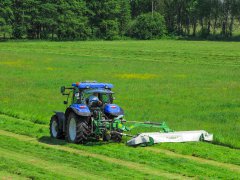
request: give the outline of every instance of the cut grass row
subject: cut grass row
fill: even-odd
[[[16,135],[16,138],[21,141],[17,141],[10,138],[11,143],[17,146],[10,148],[9,146],[3,145],[4,149],[6,146],[7,151],[19,152],[19,156],[30,153],[32,156],[36,156],[42,159],[46,158],[51,161],[53,160],[58,161],[55,163],[59,163],[62,161],[58,158],[60,154],[63,159],[61,160],[65,159],[64,163],[71,165],[72,163],[71,157],[76,159],[78,155],[82,157],[88,157],[88,161],[77,161],[75,165],[82,169],[81,170],[85,169],[86,163],[88,163],[87,166],[91,166],[91,160],[89,163],[89,158],[100,159],[103,161],[104,167],[106,162],[110,162],[114,164],[118,164],[118,162],[129,170],[133,170],[146,173],[145,176],[151,174],[151,177],[158,176],[172,179],[172,178],[176,179],[180,178],[180,180],[183,176],[189,177],[197,177],[201,178],[205,177],[226,178],[230,175],[233,177],[239,177],[239,172],[232,169],[228,169],[207,165],[202,166],[202,164],[196,163],[190,163],[183,159],[177,158],[173,159],[165,156],[165,158],[161,157],[163,162],[164,162],[165,168],[163,168],[161,163],[159,163],[160,168],[153,167],[149,167],[148,163],[144,163],[145,165],[141,165],[142,163],[138,164],[130,162],[127,162],[127,160],[119,160],[100,155],[82,151],[80,150],[75,150],[71,148],[63,147],[61,146],[45,145],[41,143],[37,145],[33,146],[31,145],[35,143],[33,139],[29,139],[26,141],[27,138]],[[45,146],[51,149],[57,149],[63,151],[64,154],[50,152],[53,156],[49,157],[49,154],[43,152],[43,147],[40,146]],[[166,169],[170,170],[170,168],[167,168],[170,164],[171,168],[178,168],[177,172],[180,174],[175,174],[176,170],[172,170],[169,172],[161,170]],[[102,175],[101,172],[106,172],[102,168],[100,172],[99,170],[99,175]],[[116,176],[122,173],[120,171],[116,171]],[[4,142],[4,136],[1,136],[0,140]],[[68,156],[68,153],[72,153],[72,157]],[[24,139],[27,143],[20,142]],[[93,167],[99,168],[100,164]],[[97,174],[98,169],[93,169]],[[3,131],[1,131],[1,135],[3,135]],[[16,147],[20,147],[20,150],[16,148]],[[37,151],[37,149],[41,149],[41,151]],[[186,166],[187,162],[190,166]],[[9,135],[8,132],[4,134]],[[185,168],[187,168],[187,173],[185,169]],[[112,176],[112,173],[108,174]],[[168,162],[165,160],[168,159]],[[191,169],[191,173],[189,172]]]
[[[16,151],[11,151],[7,149],[4,149],[0,148],[0,156],[2,161],[1,164],[2,164],[1,169],[6,171],[14,175],[18,175],[27,178],[32,179],[36,178],[41,179],[46,179],[46,177],[53,179],[58,178],[56,179],[72,178],[79,177],[91,179],[95,179],[98,177],[88,173],[87,173],[76,168],[70,168],[66,165],[40,159],[35,156],[29,155],[24,154],[26,153],[16,153]]]
[[[154,148],[159,149],[165,149],[174,152],[186,155],[190,155],[196,157],[212,160],[220,162],[233,164],[240,165],[240,150],[234,149],[227,147],[202,142],[194,143],[188,142],[190,143],[166,143],[158,144],[154,145]],[[37,124],[27,120],[18,119],[4,115],[0,115],[0,129],[5,130],[19,134],[25,135],[42,139],[44,140],[44,136],[48,141],[49,133],[49,126],[47,125]],[[132,150],[132,148],[127,147],[123,144],[117,145],[119,144],[108,144],[99,147],[101,148],[94,147],[96,148],[95,153],[100,149],[110,149],[114,146],[119,146],[113,149],[117,149],[121,148],[122,151],[128,149]],[[88,149],[90,147],[78,146],[84,148]],[[76,146],[72,144],[68,144],[71,146]],[[90,150],[94,150],[91,147]],[[126,141],[126,138],[123,139]],[[137,148],[140,149],[142,148]]]
[[[1,169],[0,172],[0,177],[3,179],[10,179],[21,180],[26,179],[24,180],[28,179],[30,178],[24,177],[16,174],[15,175],[13,170],[12,172],[14,173],[10,173],[10,172],[3,169]],[[3,157],[2,159],[5,165],[5,169],[7,165],[6,166],[6,161],[4,161]],[[9,169],[14,166],[11,165],[11,167],[9,167]]]
[[[54,160],[56,161],[56,167],[58,170],[58,163],[66,163],[66,165],[70,165],[74,162],[74,166],[80,168],[81,170],[85,169],[87,171],[94,171],[94,173],[99,173],[98,175],[102,177],[102,172],[107,176],[112,178],[117,177],[123,179],[133,175],[137,177],[135,174],[139,174],[139,178],[142,175],[146,176],[151,175],[151,178],[161,177],[174,178],[180,178],[181,176],[177,174],[173,174],[160,170],[152,169],[148,167],[143,166],[139,164],[125,161],[108,157],[79,150],[75,150],[71,148],[62,146],[56,146],[43,143],[37,142],[37,140],[32,138],[16,135],[18,134],[12,134],[7,132],[1,131],[1,135],[0,139],[2,140],[10,137],[11,141],[15,146],[10,148],[3,145],[3,148],[8,148],[4,150],[10,151],[14,149],[15,152],[20,150],[19,155],[28,153],[34,156],[41,157],[41,159],[47,158],[48,162]],[[117,176],[123,173],[121,170],[122,169],[126,170],[128,167],[128,171],[119,177]],[[16,149],[15,145],[22,148],[20,149]],[[60,170],[65,171],[65,169],[68,173],[68,170],[63,168]],[[106,166],[111,162],[111,167]],[[42,150],[36,152],[37,148]],[[53,154],[50,157],[48,153]],[[14,140],[14,138],[15,138],[21,141]],[[48,151],[44,153],[43,150]],[[75,173],[74,177],[77,177]],[[115,174],[115,176],[111,176]]]
[[[1,134],[0,138],[2,143],[1,144],[0,155],[1,159],[3,157],[8,160],[13,160],[21,163],[15,163],[17,167],[15,166],[16,172],[11,170],[11,164],[3,162],[3,169],[8,170],[9,172],[14,174],[23,171],[28,168],[30,174],[35,177],[42,178],[40,177],[49,178],[56,176],[57,178],[63,176],[59,179],[70,178],[78,178],[95,179],[98,177],[101,179],[105,179],[109,177],[112,179],[118,178],[121,179],[128,179],[133,176],[137,178],[142,178],[150,175],[154,171],[142,172],[142,169],[136,170],[140,167],[133,168],[129,168],[126,172],[126,167],[118,163],[111,162],[97,158],[91,156],[90,154],[86,155],[82,152],[74,153],[74,150],[66,148],[60,148],[57,146],[53,146],[45,144],[37,143],[37,140],[31,139],[25,137],[25,141],[22,139],[20,140],[18,135],[14,138],[7,136]],[[152,179],[166,176],[162,176],[161,171],[157,171],[159,172],[151,175]],[[173,175],[165,173],[171,177],[178,177],[178,175]],[[22,167],[22,163],[28,164],[23,168]],[[9,147],[8,143],[13,144]],[[32,166],[33,170],[29,170]],[[38,176],[40,172],[42,176]],[[18,140],[14,139],[18,137]],[[5,166],[10,168],[4,168]],[[39,173],[38,169],[41,170]]]
[[[238,166],[231,165],[221,167],[216,161],[216,164],[208,165],[208,161],[204,162],[201,162],[195,159],[190,159],[180,155],[176,156],[172,155],[168,153],[164,153],[161,151],[156,152],[157,148],[155,147],[149,150],[146,148],[138,148],[134,149],[126,146],[122,144],[111,144],[99,146],[90,146],[92,147],[71,144],[67,144],[63,141],[53,141],[47,137],[40,139],[41,145],[44,145],[41,143],[56,144],[54,145],[61,144],[61,146],[53,146],[63,150],[66,148],[73,148],[76,150],[71,150],[72,153],[79,151],[81,155],[85,154],[91,157],[91,153],[94,154],[93,158],[99,158],[105,160],[113,158],[117,158],[117,161],[126,166],[128,165],[127,161],[132,161],[133,165],[127,168],[135,167],[141,169],[141,172],[145,168],[145,172],[150,172],[155,175],[154,170],[158,173],[163,175],[165,174],[160,172],[164,170],[164,171],[172,173],[177,177],[178,173],[186,176],[209,177],[225,177],[225,175],[230,174],[234,177],[234,174],[239,175],[234,167],[238,169]],[[11,121],[5,121],[4,126],[0,126],[1,130],[5,128],[10,131]],[[41,125],[34,125],[33,123],[29,122],[22,121],[23,125],[17,124],[20,129],[25,127],[27,122],[33,125],[33,129],[38,128],[34,126],[43,126]],[[18,140],[24,140],[27,142],[36,142],[35,140],[27,138],[25,139],[20,136],[16,135],[15,138],[21,138]],[[11,150],[11,147],[8,147],[6,143],[5,147]],[[37,135],[29,132],[33,137]],[[13,118],[4,118],[8,119],[12,119],[14,122]],[[9,127],[5,124],[9,123]],[[18,145],[24,149],[22,145]],[[30,147],[25,149],[31,149]],[[139,164],[133,164],[137,162]],[[143,163],[146,166],[142,166]],[[15,132],[19,130],[15,130]]]

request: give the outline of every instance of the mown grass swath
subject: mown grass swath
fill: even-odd
[[[155,145],[154,149],[163,148],[175,152],[188,155],[192,155],[194,156],[221,162],[233,164],[240,165],[240,161],[239,150],[233,149],[226,147],[211,144],[207,143],[179,143],[175,144],[167,143],[163,144]],[[47,126],[33,123],[28,121],[9,117],[1,115],[0,118],[0,129],[18,134],[26,135],[30,137],[36,137],[41,141],[47,143],[59,144],[66,145],[66,141],[52,141],[49,136],[49,131]],[[109,151],[117,152],[118,151],[125,151],[130,152],[136,148],[131,148],[123,146],[123,144],[118,144],[113,143],[108,144],[102,143],[91,144],[91,143],[86,146],[83,146],[68,144],[68,146],[76,148],[83,150],[91,151],[97,153],[98,153],[100,149],[100,153],[104,152],[103,149],[107,149],[105,155]],[[149,148],[139,148],[146,152]],[[208,149],[214,149],[214,151],[208,151]],[[122,142],[126,142],[125,138]],[[112,149],[113,146],[116,150]]]
[[[52,160],[56,161],[60,161],[55,163],[58,164],[58,168],[62,168],[60,166],[61,162],[70,165],[73,161],[81,166],[81,170],[88,171],[88,167],[93,166],[99,167],[96,165],[92,165],[90,157],[94,157],[93,162],[100,158],[100,160],[115,164],[115,163],[119,161],[113,158],[121,159],[123,166],[131,165],[133,163],[139,163],[134,165],[134,167],[139,166],[138,168],[149,167],[153,173],[158,171],[160,172],[163,170],[175,174],[184,174],[185,176],[212,177],[227,177],[230,173],[233,178],[235,173],[237,178],[238,173],[232,170],[231,166],[228,168],[209,165],[208,164],[180,157],[174,157],[161,153],[157,153],[157,154],[146,148],[131,148],[127,147],[122,144],[116,144],[116,143],[91,146],[82,146],[70,144],[67,144],[63,141],[52,141],[47,134],[36,140],[15,134],[8,133],[7,131],[1,131],[0,134],[2,152],[2,156],[6,155],[2,149],[7,149],[8,152],[14,152],[12,156],[16,159],[21,160],[21,155],[26,157],[24,158],[39,157],[35,161],[41,162],[45,159],[49,164]],[[15,119],[5,117],[4,123],[2,123],[1,129],[6,129],[9,131],[14,131],[21,134],[21,130],[15,130],[14,127],[10,128],[13,120]],[[60,148],[66,152],[59,152],[59,147],[49,146],[47,144],[66,146],[80,150],[79,154],[72,150],[68,152],[68,149]],[[227,162],[234,163],[231,158],[240,153],[236,150],[229,150],[228,156],[225,156]],[[24,129],[27,123],[32,124],[33,128],[41,127],[43,125],[37,125],[30,122],[19,123],[20,128]],[[217,151],[211,153],[215,154],[225,152],[226,148],[222,147]],[[210,154],[208,158],[212,158],[218,162],[217,158]],[[27,132],[32,136],[39,136],[33,133]],[[200,151],[198,156],[202,156],[204,152]],[[78,155],[83,156],[81,160],[78,160]],[[82,151],[89,153],[86,157]],[[9,142],[14,145],[10,146],[9,147]],[[214,148],[213,144],[208,146]],[[201,175],[204,171],[208,172]],[[18,122],[18,119],[14,120]],[[87,161],[87,165],[83,165],[86,163]],[[104,166],[107,168],[107,165]],[[101,163],[105,164],[105,162]],[[67,171],[73,170],[71,169]],[[120,169],[118,173],[120,173]]]

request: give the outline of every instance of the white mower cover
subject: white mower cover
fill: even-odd
[[[150,137],[154,140],[154,143],[174,142],[187,142],[206,141],[213,141],[213,134],[209,134],[209,133],[203,130],[198,130],[194,131],[182,131],[165,133],[155,132],[146,133],[142,133],[128,141],[127,140],[127,145],[137,145],[150,142],[149,136]]]

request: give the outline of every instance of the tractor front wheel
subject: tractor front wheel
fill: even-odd
[[[56,115],[54,115],[51,117],[50,124],[50,134],[52,138],[61,139],[63,138],[63,129],[60,128],[59,120],[58,119]]]
[[[82,143],[86,143],[90,134],[91,131],[90,130],[85,119],[82,117],[77,116],[75,113],[70,113],[70,115],[68,117],[67,123],[67,127],[66,140],[72,143],[76,143],[77,144]]]

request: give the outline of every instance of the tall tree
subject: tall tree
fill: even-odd
[[[14,18],[13,13],[11,6],[12,6],[12,1],[10,0],[0,0],[0,31],[3,35],[4,39],[6,38],[6,35],[11,36],[12,30],[12,23]]]
[[[112,39],[117,38],[115,37],[119,35],[119,23],[118,19],[120,12],[120,5],[119,0],[90,0],[88,6],[91,12],[92,12],[92,16],[90,18],[90,25],[92,29],[93,36],[96,36],[97,38],[108,39]]]
[[[164,9],[164,13],[163,13],[165,18],[166,26],[167,29],[170,34],[174,34],[175,33],[176,19],[176,15],[177,17],[176,13],[174,0],[164,0],[164,4],[165,8]]]
[[[62,1],[58,1],[57,5],[58,7],[57,12],[58,10],[57,29],[57,35],[58,39],[79,39],[83,40],[88,38],[89,34],[88,19],[86,15],[87,11],[86,3],[84,1],[76,0],[69,1],[67,0],[60,0]]]
[[[57,30],[58,21],[57,23],[58,15],[57,9],[58,7],[56,3],[55,5],[55,2],[51,0],[48,0],[46,1],[40,5],[39,6],[39,17],[40,17],[37,22],[40,25],[41,29],[39,36],[42,38],[47,39],[49,38],[54,39],[54,35],[57,33],[56,28]]]
[[[119,32],[121,36],[125,35],[125,34],[127,31],[128,26],[130,22],[131,18],[130,4],[129,1],[124,0],[120,0],[120,10],[118,18],[119,24]]]
[[[13,37],[19,39],[23,37],[23,35],[27,34],[26,33],[26,30],[24,17],[25,17],[24,13],[25,13],[24,5],[23,1],[19,0],[14,0],[13,3],[13,9],[12,7],[14,16],[13,27]]]

